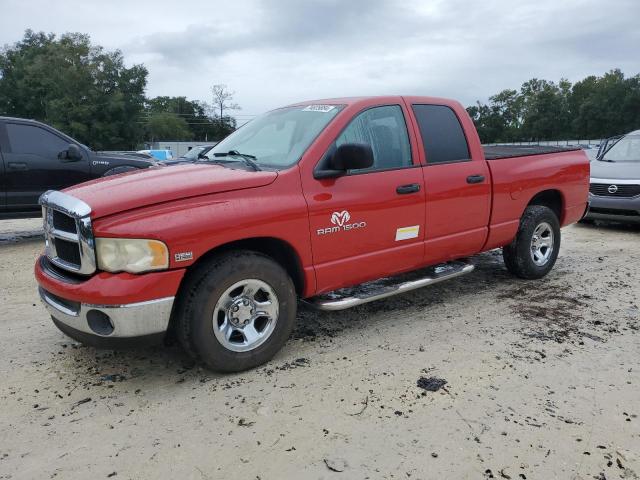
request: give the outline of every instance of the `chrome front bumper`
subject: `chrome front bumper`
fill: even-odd
[[[160,334],[167,331],[175,296],[136,303],[117,305],[94,305],[68,301],[39,288],[39,293],[42,301],[54,320],[78,332],[91,336],[102,338],[122,339]]]

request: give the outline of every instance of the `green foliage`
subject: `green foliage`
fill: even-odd
[[[165,112],[151,113],[148,118],[147,128],[150,141],[163,140],[170,140],[181,141],[190,140],[194,137],[190,129],[189,125],[185,119],[173,113]]]
[[[134,147],[141,137],[142,129],[137,119],[143,108],[147,71],[143,65],[135,65],[130,68],[125,67],[121,51],[106,52],[102,47],[92,45],[88,35],[77,33],[64,34],[58,38],[53,34],[37,33],[27,29],[22,40],[0,50],[0,114],[30,118],[45,122],[96,149],[125,149]]]
[[[185,97],[168,97],[144,98],[148,72],[142,64],[126,68],[121,51],[108,52],[101,47],[92,44],[88,35],[77,33],[68,33],[60,36],[27,30],[22,40],[0,50],[0,115],[12,116],[35,119],[51,125],[92,148],[120,150],[134,149],[145,140],[186,140],[209,141],[223,138],[236,129],[235,118],[217,115],[220,105],[215,108],[202,102],[189,100]],[[222,104],[225,109],[236,109],[237,105]],[[231,100],[233,92],[224,91],[229,95],[223,100]]]
[[[144,119],[147,126],[146,140],[155,140],[161,138],[165,140],[177,140],[182,139],[177,133],[162,137],[151,131],[151,121],[157,114],[164,113],[172,114],[182,119],[190,133],[186,138],[204,142],[214,140],[219,140],[225,137],[234,130],[236,126],[235,119],[226,116],[222,121],[218,118],[212,118],[206,113],[212,110],[205,102],[191,101],[182,96],[176,97],[161,96],[150,99],[146,102]]]
[[[484,143],[589,138],[603,138],[640,128],[640,74],[626,79],[620,70],[612,70],[601,77],[591,76],[573,85],[564,78],[557,83],[533,78],[522,85],[519,92],[515,90],[505,90],[489,98],[489,104],[478,103],[474,106],[466,108],[476,125],[481,139]]]

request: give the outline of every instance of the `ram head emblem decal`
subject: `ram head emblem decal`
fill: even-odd
[[[351,218],[349,212],[345,210],[341,211],[343,212],[333,212],[331,216],[331,223],[340,227],[341,227],[347,223],[350,219]]]

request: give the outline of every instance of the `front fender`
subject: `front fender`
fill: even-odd
[[[268,237],[280,240],[290,245],[296,252],[304,269],[311,268],[312,263],[307,206],[301,191],[298,175],[281,175],[276,182],[266,186],[216,194],[212,194],[164,203],[118,213],[93,220],[95,237],[136,238],[147,238],[163,241],[170,249],[170,268],[182,268],[190,266],[209,251],[223,245],[243,240]]]

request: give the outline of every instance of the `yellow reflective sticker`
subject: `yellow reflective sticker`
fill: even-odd
[[[414,226],[402,227],[397,229],[396,232],[395,241],[399,241],[413,238],[417,238],[419,234],[419,230],[420,226],[416,225]]]

